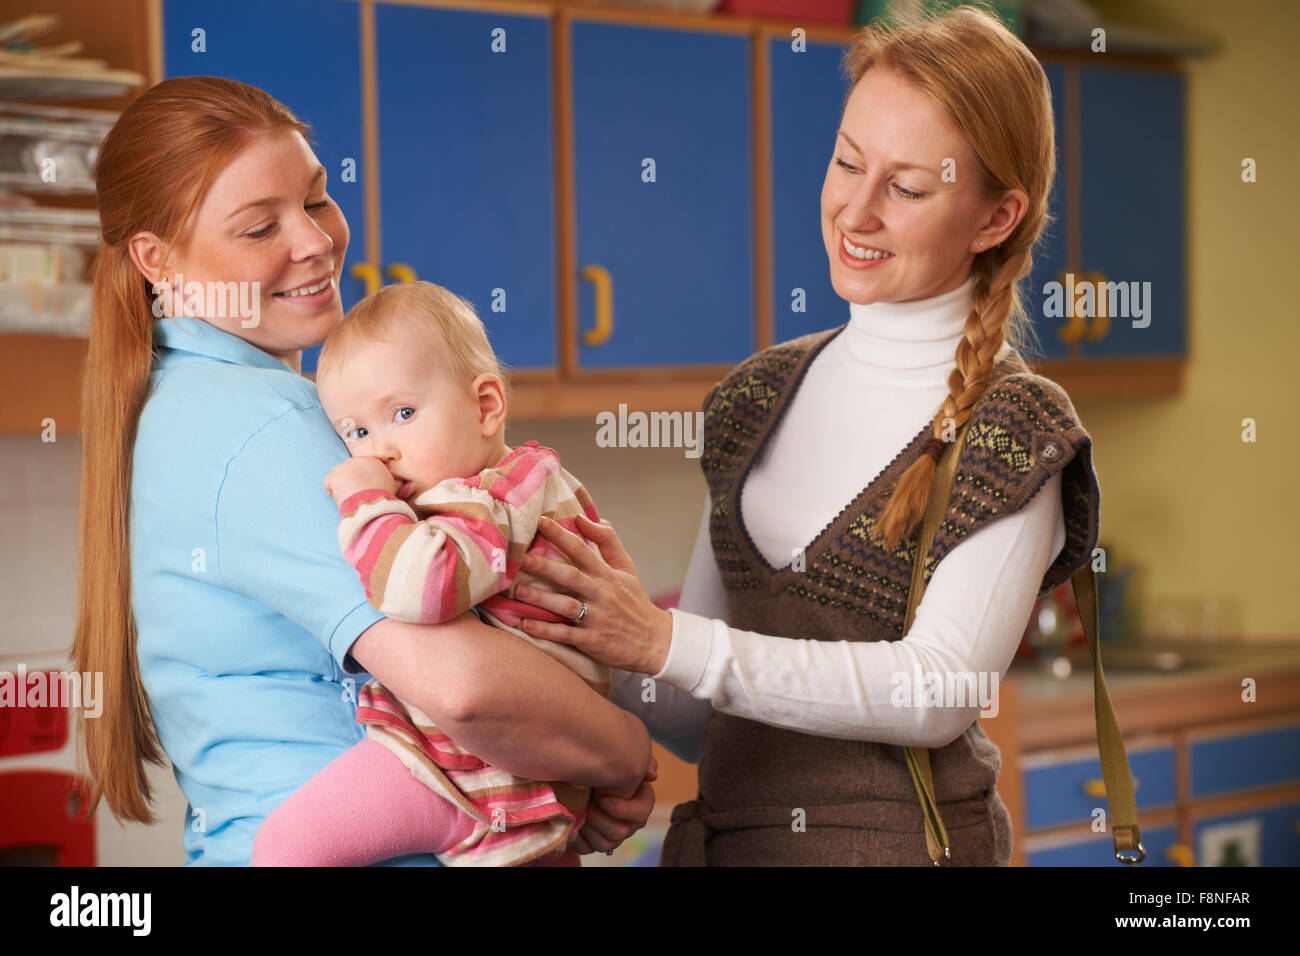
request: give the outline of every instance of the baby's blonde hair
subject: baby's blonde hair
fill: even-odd
[[[505,370],[490,345],[485,327],[470,302],[443,287],[426,281],[387,285],[355,304],[342,321],[326,338],[318,362],[317,379],[337,372],[359,345],[381,339],[400,340],[403,336],[421,335],[435,348],[454,380],[466,387],[479,375],[489,372],[500,377],[509,397],[509,384]]]

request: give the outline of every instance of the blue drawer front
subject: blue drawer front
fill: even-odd
[[[1300,724],[1272,730],[1195,742],[1190,748],[1191,762],[1191,791],[1193,798],[1296,781],[1300,779]]]
[[[1104,798],[1088,796],[1083,787],[1088,779],[1102,779],[1100,758],[1093,758],[1031,769],[1025,771],[1026,824],[1031,830],[1088,820],[1096,806],[1107,806]],[[1175,801],[1174,751],[1170,746],[1128,754],[1135,785],[1135,802],[1139,809],[1172,805]]]
[[[1030,852],[1025,857],[1028,866],[1128,866],[1115,859],[1113,833],[1107,832],[1097,834],[1073,844]],[[1177,842],[1176,826],[1172,824],[1141,832],[1141,840],[1146,856],[1140,866],[1175,866],[1175,862],[1166,853],[1167,849]]]

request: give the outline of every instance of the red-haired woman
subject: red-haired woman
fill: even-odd
[[[337,512],[322,490],[323,477],[348,454],[300,370],[301,350],[318,345],[342,318],[338,287],[350,234],[299,119],[259,88],[211,76],[170,79],[148,90],[124,112],[103,143],[95,172],[102,239],[96,259],[89,354],[85,372],[79,543],[79,610],[74,653],[78,670],[105,674],[103,714],[79,722],[94,792],[121,820],[153,821],[147,765],[168,759],[190,806],[183,837],[187,864],[248,865],[259,823],[306,780],[361,739],[354,691],[371,673],[484,759],[521,776],[592,786],[597,797],[578,842],[578,851],[609,850],[645,822],[652,804],[649,736],[640,721],[594,693],[578,676],[539,651],[468,615],[443,626],[394,623],[375,612],[336,543]],[[432,815],[392,827],[388,857],[428,866],[426,831],[437,827],[439,807],[425,788]]]

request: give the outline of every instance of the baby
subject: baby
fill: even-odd
[[[564,554],[536,532],[542,514],[578,534],[576,515],[601,520],[589,495],[550,449],[531,440],[513,450],[505,444],[506,394],[503,378],[481,322],[468,302],[438,285],[417,282],[388,286],[357,304],[325,341],[316,377],[321,404],[353,456],[330,471],[324,486],[340,508],[339,542],[345,558],[357,569],[371,605],[393,619],[416,623],[447,622],[477,605],[484,619],[532,643],[579,674],[599,693],[608,694],[609,669],[572,647],[530,636],[519,628],[521,614],[570,624],[548,611],[512,600],[515,583],[556,590],[553,584],[520,569],[525,552],[565,560]],[[423,713],[371,679],[358,694],[357,721],[366,725],[366,737],[301,787],[265,820],[254,843],[253,865],[359,865],[413,852],[433,852],[445,866],[580,865],[571,844],[584,821],[589,789],[523,779],[493,768],[458,746]]]

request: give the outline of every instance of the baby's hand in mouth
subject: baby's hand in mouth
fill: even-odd
[[[326,491],[340,505],[348,498],[360,491],[371,489],[381,489],[389,494],[398,495],[399,483],[383,462],[376,458],[368,456],[356,456],[348,459],[335,466],[325,478],[324,486]]]

